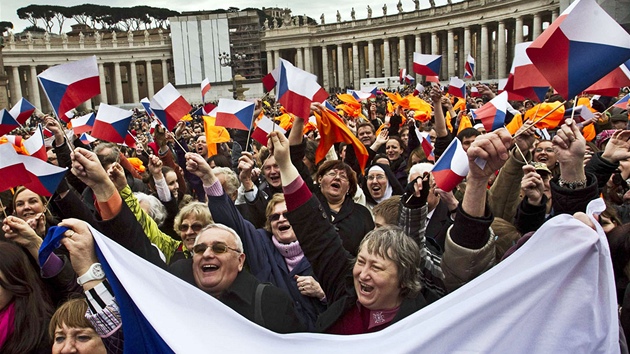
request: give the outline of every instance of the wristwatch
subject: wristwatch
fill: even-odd
[[[77,278],[77,283],[81,286],[82,286],[86,283],[93,280],[101,280],[105,278],[105,274],[100,263],[93,263],[90,267],[86,273]]]

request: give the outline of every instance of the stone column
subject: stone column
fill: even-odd
[[[269,50],[266,52],[267,62],[267,69],[270,73],[273,69],[274,64],[273,59],[273,54],[271,50]]]
[[[359,63],[359,51],[358,44],[359,43],[355,42],[352,45],[352,53],[353,59],[352,57],[353,75],[353,84],[356,90],[360,87],[360,81],[361,75]]]
[[[405,69],[407,68],[406,57],[406,51],[405,38],[400,36],[399,41],[399,54],[398,58],[399,62],[399,68]]]
[[[515,44],[518,44],[523,42],[523,18],[520,16],[516,18],[515,23]]]
[[[542,28],[542,21],[541,16],[539,13],[535,13],[533,19],[533,24],[532,33],[533,35],[532,40],[534,40],[541,34]]]
[[[312,55],[311,48],[309,47],[305,47],[304,50],[304,70],[312,73],[313,70],[312,65]]]
[[[85,110],[91,110],[93,109],[92,100],[90,99],[88,100],[83,103]]]
[[[121,77],[120,63],[115,61],[114,66],[114,73],[113,78],[112,78],[114,83],[116,100],[115,104],[123,104],[124,102]]]
[[[422,53],[422,41],[421,36],[420,34],[416,34],[415,37],[415,52],[420,53]]]
[[[559,15],[558,9],[554,9],[552,12],[551,19],[552,24],[558,17]]]
[[[131,84],[132,97],[133,103],[138,103],[140,99],[139,96],[138,85],[137,76],[137,72],[136,63],[131,61],[130,66],[130,75],[129,80]]]
[[[345,87],[346,86],[345,81],[346,83],[345,76],[345,69],[343,63],[343,44],[338,44],[337,47],[337,54],[336,52],[337,58],[337,86],[341,88]]]
[[[465,27],[464,30],[464,52],[463,54],[465,58],[464,59],[464,64],[467,60],[467,56],[469,53],[472,57],[473,55],[471,45],[471,36],[470,27]]]
[[[272,67],[275,69],[278,64],[280,58],[279,53],[280,55],[279,50],[275,50],[274,52],[273,50],[273,54],[274,60],[273,58],[273,63]]]
[[[302,50],[301,48],[297,48],[296,57],[296,67],[303,69],[304,69],[303,59]]]
[[[368,52],[369,72],[369,77],[372,78],[376,77],[375,75],[376,69],[376,65],[374,51],[374,41],[369,39],[368,44]]]
[[[507,63],[507,49],[505,29],[505,24],[503,20],[498,22],[497,43],[498,44],[497,51],[498,58],[497,61],[498,68],[497,72],[498,76],[497,79],[506,78],[507,76],[506,61]]]
[[[349,51],[349,47],[346,47],[342,48],[342,57],[344,72],[344,85],[351,86],[353,85],[352,71],[352,67],[350,65]]]
[[[384,38],[383,49],[383,56],[384,76],[389,78],[392,74],[391,67],[392,59],[391,61],[390,50],[390,43],[388,38]]]
[[[432,32],[431,35],[431,54],[436,55],[441,54],[439,53],[438,44],[438,37],[437,32]]]
[[[163,85],[165,86],[169,83],[168,72],[167,60],[166,59],[162,59],[161,61],[162,75]]]
[[[107,104],[108,102],[107,97],[107,93],[106,82],[104,64],[102,63],[98,63],[99,76],[100,88],[100,102],[103,103]]]
[[[152,62],[150,61],[146,61],[145,67],[147,86],[147,94],[150,98],[151,97],[153,96],[155,92],[154,87],[154,82],[152,66]]]
[[[447,68],[447,74],[446,76],[450,78],[450,77],[455,76],[455,57],[454,52],[455,54],[454,47],[454,34],[453,29],[449,29],[447,32],[447,47],[446,49],[448,65]]]
[[[22,97],[21,79],[18,66],[13,66],[12,69],[12,82],[13,86],[11,87],[13,99],[13,104],[15,105],[23,96]]]
[[[569,7],[572,2],[571,0],[560,0],[559,3],[559,11],[563,12],[567,8]]]
[[[34,106],[40,108],[38,109],[43,109],[39,90],[37,74],[37,69],[35,65],[31,65],[30,68],[30,91],[29,100]],[[66,112],[60,113],[62,114]]]
[[[481,80],[488,80],[489,68],[489,54],[488,29],[487,24],[483,23],[481,26],[481,31],[480,35],[481,39],[481,61],[480,65],[481,69]]]
[[[322,48],[322,76],[323,74],[322,85],[326,91],[329,89],[329,68],[328,53],[328,49],[325,45]]]

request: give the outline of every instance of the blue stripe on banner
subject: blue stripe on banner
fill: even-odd
[[[63,84],[43,78],[44,77],[39,77],[40,82],[50,102],[58,117],[67,112],[58,112],[59,107],[67,90],[67,85]]]
[[[598,43],[570,41],[568,67],[568,97],[571,98],[583,91],[630,58],[630,49],[601,44]]]
[[[118,304],[120,308],[120,312],[123,324],[124,344],[124,353],[175,353],[150,324],[135,304],[118,279],[110,267],[100,250],[97,244],[95,244],[95,249],[107,279],[111,286]],[[154,310],[159,311],[159,309]]]

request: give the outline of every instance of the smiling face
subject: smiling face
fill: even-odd
[[[550,170],[553,169],[556,163],[556,155],[553,149],[551,141],[540,141],[534,151],[533,160],[536,162],[540,162],[545,163]]]
[[[394,161],[400,158],[402,152],[402,148],[397,140],[393,139],[389,139],[386,144],[386,153],[390,161]]]
[[[401,290],[398,279],[398,270],[396,264],[390,260],[368,252],[367,242],[362,245],[358,255],[353,270],[354,287],[357,294],[358,300],[363,306],[371,310],[379,310],[392,309],[398,307],[402,301],[400,290]]]
[[[200,155],[205,158],[209,157],[208,156],[208,150],[206,142],[206,136],[204,135],[200,135],[197,139],[195,146],[195,151]]]
[[[191,213],[187,217],[182,219],[180,226],[180,236],[184,244],[188,250],[192,250],[195,243],[195,239],[202,228],[206,226],[204,222],[198,218],[197,219],[197,215]],[[197,231],[193,230],[197,228]]]
[[[280,188],[282,185],[280,171],[277,163],[276,162],[275,157],[271,156],[267,158],[263,164],[262,169],[263,174],[268,184],[276,188]]]
[[[364,145],[368,147],[372,145],[376,139],[374,132],[370,126],[363,126],[359,128],[358,127],[357,135],[359,139]]]
[[[318,178],[318,184],[320,185],[322,194],[324,195],[329,203],[340,203],[344,201],[345,197],[349,190],[349,179],[347,173],[342,169],[331,169]]]
[[[245,254],[240,249],[239,252],[229,249],[225,253],[215,254],[209,246],[202,254],[195,253],[193,257],[193,273],[196,285],[204,291],[215,297],[219,297],[223,292],[231,286],[240,271],[242,270],[245,258]],[[210,246],[216,243],[223,243],[233,249],[238,249],[235,237],[229,231],[217,228],[211,228],[202,232],[199,236],[196,244],[203,244]]]
[[[15,215],[23,220],[27,220],[44,211],[44,206],[41,200],[39,195],[28,189],[25,189],[15,197]]]
[[[272,214],[269,216],[272,235],[281,243],[287,244],[297,240],[296,236],[288,220],[286,219],[285,214],[287,211],[286,203],[282,202],[275,204]]]
[[[382,198],[385,194],[386,190],[388,186],[388,181],[386,176],[384,172],[379,170],[372,169],[368,172],[367,181],[368,190],[370,194],[374,199],[378,199]]]
[[[164,177],[170,192],[171,192],[174,198],[178,198],[178,192],[179,186],[177,178],[177,174],[173,171],[168,171]]]
[[[89,354],[93,353],[98,354],[106,354],[107,351],[101,339],[94,329],[88,327],[84,328],[69,327],[62,323],[62,326],[55,329],[54,338],[52,349],[53,354],[75,353],[84,354],[82,353]]]

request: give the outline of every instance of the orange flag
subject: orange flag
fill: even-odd
[[[445,117],[446,125],[448,129],[452,134],[453,131],[453,127],[451,123],[451,120],[450,111],[448,111],[445,113]]]
[[[462,115],[462,117],[459,123],[457,134],[458,134],[463,130],[467,128],[472,128],[473,126],[471,122],[469,117],[466,115]]]
[[[594,124],[588,124],[588,125],[584,127],[582,133],[586,141],[592,141],[596,136],[596,132]]]
[[[561,102],[543,102],[526,111],[525,116],[525,120],[529,120],[534,121],[540,118],[561,104]],[[557,127],[559,123],[563,121],[565,109],[564,107],[560,107],[544,119],[536,124],[536,127],[542,129],[553,129]],[[538,109],[538,105],[540,108]]]
[[[457,102],[455,103],[453,107],[454,111],[463,110],[467,109],[466,108],[466,100],[462,98],[458,98]]]
[[[315,154],[315,161],[317,163],[324,159],[327,153],[336,142],[344,142],[353,146],[361,171],[365,169],[369,155],[367,149],[349,129],[341,118],[334,112],[324,108],[321,114],[315,111],[315,115],[320,136],[320,141]]]
[[[520,113],[515,115],[511,121],[506,125],[506,129],[510,132],[511,135],[514,135],[523,124],[523,121],[522,116]]]
[[[217,126],[215,124],[216,118],[208,116],[203,116],[205,133],[208,150],[208,155],[206,158],[217,154],[217,143],[227,142],[230,141],[230,136],[228,132],[225,127]]]

